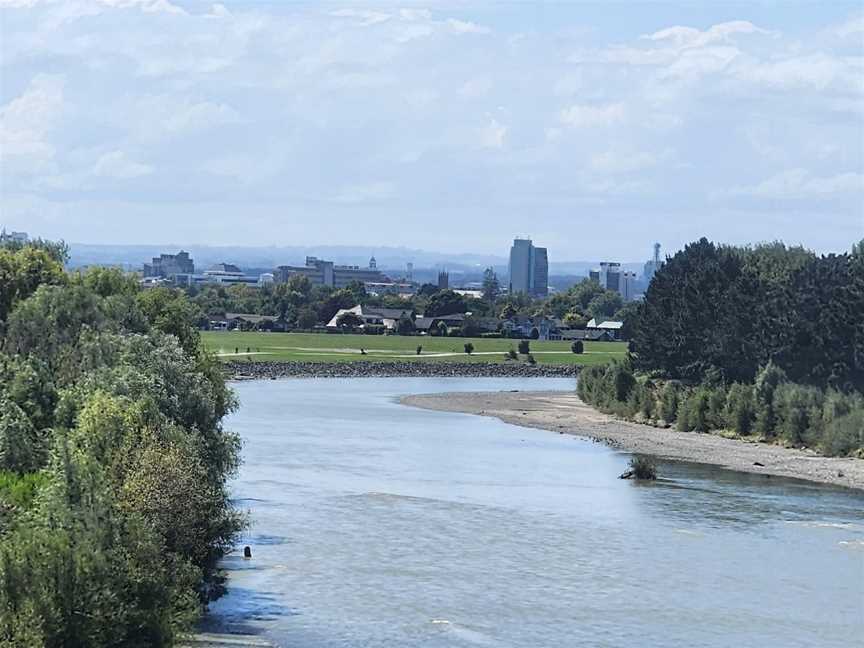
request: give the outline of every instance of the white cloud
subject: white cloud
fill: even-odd
[[[575,104],[562,110],[559,116],[560,122],[569,127],[578,128],[601,126],[609,126],[623,121],[625,117],[625,109],[622,102],[604,104]]]
[[[392,182],[384,181],[364,183],[347,185],[334,197],[334,201],[339,203],[354,204],[372,202],[380,202],[393,198],[396,193],[396,187]]]
[[[716,42],[731,42],[733,36],[741,34],[754,34],[771,35],[770,31],[762,29],[747,21],[731,21],[712,26],[708,30],[702,31],[691,27],[677,26],[667,28],[642,37],[645,39],[671,45],[678,49],[682,49],[698,47],[703,47]]]
[[[136,161],[130,158],[127,154],[122,151],[117,150],[106,153],[98,159],[92,170],[93,176],[120,179],[130,179],[151,174],[153,171],[153,167]]]
[[[590,156],[589,165],[592,171],[605,174],[621,174],[647,170],[656,166],[670,157],[671,152],[667,150],[659,153],[643,152],[625,152],[607,151]]]
[[[748,196],[776,200],[791,200],[813,198],[826,198],[846,194],[864,195],[864,174],[857,172],[845,172],[830,176],[815,176],[805,169],[797,168],[783,171],[753,186],[736,187],[729,191],[730,195]]]
[[[495,118],[491,118],[487,124],[480,129],[480,143],[483,148],[500,149],[504,148],[508,128],[500,123]]]
[[[61,76],[38,75],[29,84],[21,95],[0,108],[0,154],[5,160],[17,158],[30,161],[32,163],[44,162],[53,158],[56,149],[48,136],[58,123],[64,106],[64,80]]]
[[[457,20],[452,18],[447,20],[447,23],[452,31],[459,34],[469,33],[482,34],[487,34],[491,32],[489,28],[472,22]]]

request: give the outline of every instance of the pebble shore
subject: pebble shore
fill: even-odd
[[[404,404],[433,410],[468,413],[499,418],[508,423],[580,436],[632,453],[652,455],[662,458],[715,465],[738,471],[762,475],[766,477],[780,476],[864,490],[864,460],[855,458],[836,458],[820,456],[811,450],[794,449],[747,440],[726,438],[721,435],[664,429],[617,419],[596,410],[581,401],[574,392],[525,392],[507,392],[453,393],[405,396],[399,401]]]
[[[576,377],[580,368],[576,365],[558,365],[530,364],[519,362],[495,363],[427,362],[423,361],[395,362],[358,361],[333,363],[317,362],[274,362],[237,361],[224,363],[227,374],[231,380],[252,380],[290,378],[434,377]]]

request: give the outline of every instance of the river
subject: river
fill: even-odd
[[[242,404],[227,425],[242,435],[244,463],[232,489],[238,505],[250,511],[251,527],[240,542],[251,546],[253,559],[244,561],[241,551],[226,558],[229,593],[211,606],[209,624],[224,630],[255,632],[286,648],[464,647],[695,646],[843,647],[864,645],[864,494],[802,482],[738,473],[702,465],[662,462],[656,484],[618,480],[630,456],[584,439],[509,425],[491,418],[415,409],[397,404],[399,394],[518,389],[574,389],[569,379],[368,378],[244,382],[234,385]]]

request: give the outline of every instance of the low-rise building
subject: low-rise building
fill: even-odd
[[[321,260],[313,256],[306,256],[305,266],[291,266],[287,265],[279,266],[274,273],[276,282],[281,283],[287,282],[293,276],[306,276],[312,285],[320,285],[338,288],[343,288],[355,281],[362,283],[386,283],[387,279],[377,267],[371,267],[363,268],[359,266],[337,265],[330,261]]]
[[[328,329],[337,329],[339,326],[338,322],[341,316],[348,313],[352,313],[356,315],[361,319],[363,323],[360,327],[373,326],[383,326],[387,330],[394,330],[399,320],[403,317],[412,317],[412,311],[405,309],[393,309],[358,305],[348,309],[339,309],[337,312],[326,325]]]
[[[616,340],[622,339],[621,336],[624,322],[611,320],[597,320],[596,318],[592,318],[586,325],[587,330],[607,331],[611,333]]]
[[[505,320],[501,323],[501,331],[504,336],[515,338],[527,338],[541,340],[561,340],[561,334],[555,321],[549,318],[542,316],[515,316]]]

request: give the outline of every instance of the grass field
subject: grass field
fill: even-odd
[[[506,352],[511,348],[518,351],[518,340],[494,339],[334,334],[236,332],[203,332],[202,336],[205,346],[223,360],[290,361],[332,362],[369,360],[404,361],[504,362]],[[604,363],[613,358],[623,358],[626,353],[626,344],[618,342],[586,342],[584,354],[577,355],[571,352],[569,342],[557,341],[542,342],[531,340],[530,351],[539,364],[574,364],[587,365]],[[474,344],[474,351],[470,356],[463,351],[466,341]],[[422,353],[418,356],[415,351],[418,345],[422,346]]]

